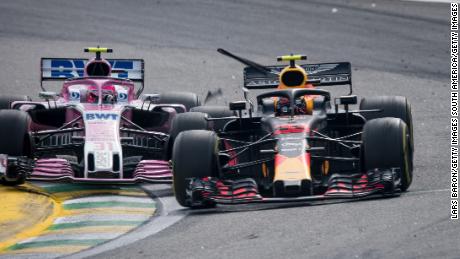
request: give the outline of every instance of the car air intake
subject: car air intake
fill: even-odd
[[[302,85],[305,77],[303,73],[297,70],[290,70],[292,71],[287,71],[282,74],[281,80],[283,84],[289,87],[297,87]]]
[[[86,72],[88,76],[109,76],[110,74],[110,67],[107,63],[103,62],[100,62],[94,61],[90,63],[89,63],[86,68]]]

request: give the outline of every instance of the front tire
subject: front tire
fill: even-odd
[[[379,118],[368,121],[364,126],[362,139],[363,157],[363,164],[365,172],[376,168],[388,169],[397,167],[401,169],[401,190],[406,191],[409,187],[412,181],[413,173],[410,164],[409,130],[405,122],[398,118]]]
[[[11,109],[11,104],[16,101],[31,101],[31,99],[29,96],[9,95],[4,95],[0,96],[0,109]]]
[[[19,157],[24,156],[31,156],[31,141],[29,135],[29,127],[30,119],[29,115],[25,112],[17,110],[0,110],[0,154],[5,154],[9,156]],[[25,180],[25,175],[21,175],[18,179],[12,181],[4,179],[3,182],[6,185],[16,185],[23,184]],[[17,170],[13,168],[9,168],[9,170]],[[12,173],[16,175],[16,172]]]
[[[193,206],[187,202],[186,190],[189,182],[188,178],[202,178],[206,177],[217,176],[217,150],[218,140],[216,135],[213,131],[197,130],[193,130],[189,131],[186,131],[179,134],[174,145],[172,158],[173,170],[173,188],[177,202],[182,206],[187,207]],[[211,206],[214,204],[209,204],[207,205]]]
[[[181,113],[176,115],[173,119],[171,125],[171,129],[169,135],[168,146],[167,159],[171,158],[173,146],[176,138],[181,132],[189,130],[208,130],[207,115],[200,112],[188,112],[186,113]]]

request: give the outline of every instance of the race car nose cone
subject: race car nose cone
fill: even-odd
[[[274,195],[275,197],[298,196],[308,196],[313,194],[312,189],[311,181],[310,181],[306,179],[304,180],[279,180],[274,183],[273,192],[274,190]]]
[[[97,171],[95,172],[88,172],[88,178],[105,179],[116,179],[120,178],[120,174],[119,172],[103,171]]]

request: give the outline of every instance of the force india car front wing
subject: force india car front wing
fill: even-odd
[[[326,191],[318,195],[287,197],[264,197],[259,193],[258,186],[255,180],[251,178],[243,178],[235,180],[222,180],[214,177],[198,178],[191,178],[186,192],[188,204],[193,207],[199,207],[209,203],[226,204],[269,203],[304,202],[309,202],[327,200],[361,199],[364,198],[398,196],[400,193],[400,168],[392,168],[390,169],[377,169],[371,170],[363,174],[334,174],[329,178]]]
[[[133,172],[132,177],[126,178],[110,178],[76,177],[71,165],[66,159],[52,158],[34,160],[24,157],[9,157],[0,153],[0,180],[8,181],[12,182],[22,178],[23,179],[45,181],[74,182],[77,183],[113,184],[120,183],[172,183],[172,173],[170,165],[168,161],[158,160],[143,160],[138,163]]]

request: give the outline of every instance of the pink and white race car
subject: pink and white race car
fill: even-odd
[[[111,48],[85,48],[85,52],[95,53],[96,57],[90,60],[66,58],[41,58],[41,86],[43,91],[39,95],[44,101],[34,102],[28,97],[0,96],[0,180],[7,185],[21,184],[27,179],[36,180],[107,183],[170,182],[172,174],[169,163],[173,137],[170,133],[172,129],[172,122],[177,114],[183,114],[201,103],[194,93],[178,92],[158,94],[142,94],[144,79],[144,61],[140,59],[101,59],[101,52],[112,52]],[[60,93],[47,92],[43,86],[43,80],[65,80]],[[175,135],[182,130],[174,129]]]

